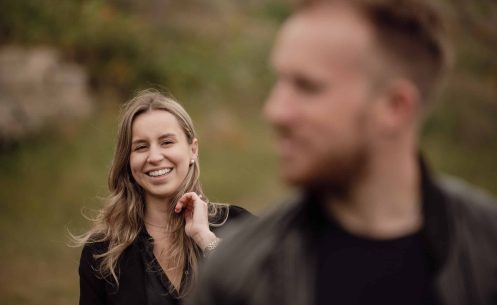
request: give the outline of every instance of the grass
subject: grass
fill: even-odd
[[[77,304],[77,258],[80,250],[67,248],[67,228],[80,231],[84,222],[79,212],[82,206],[96,207],[99,203],[96,195],[105,193],[105,177],[112,151],[111,143],[113,127],[109,118],[114,111],[107,109],[102,109],[97,117],[81,126],[76,126],[64,132],[51,133],[45,132],[1,155],[0,160],[2,175],[0,179],[1,190],[0,195],[1,208],[0,221],[1,231],[0,272],[0,304]]]

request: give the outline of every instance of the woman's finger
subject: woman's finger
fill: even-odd
[[[189,193],[185,193],[178,201],[176,204],[175,208],[175,212],[178,213],[182,211],[182,210],[187,204],[190,199]]]
[[[203,202],[198,195],[194,192],[188,192],[190,193],[185,193],[178,201],[175,207],[175,212],[178,213],[182,211],[184,209],[193,209],[196,201],[201,201]]]

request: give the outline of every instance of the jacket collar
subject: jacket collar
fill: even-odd
[[[448,256],[449,242],[449,223],[447,211],[448,198],[436,183],[432,176],[424,158],[420,154],[419,161],[421,180],[422,208],[424,221],[423,232],[428,248],[435,272],[438,272],[443,266]]]

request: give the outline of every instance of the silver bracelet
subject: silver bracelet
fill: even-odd
[[[216,237],[213,241],[212,241],[204,248],[203,253],[204,257],[206,256],[215,249],[219,244],[221,240],[221,239]]]

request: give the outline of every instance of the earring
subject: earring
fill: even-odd
[[[190,165],[194,164],[195,160],[193,159],[190,160]]]

